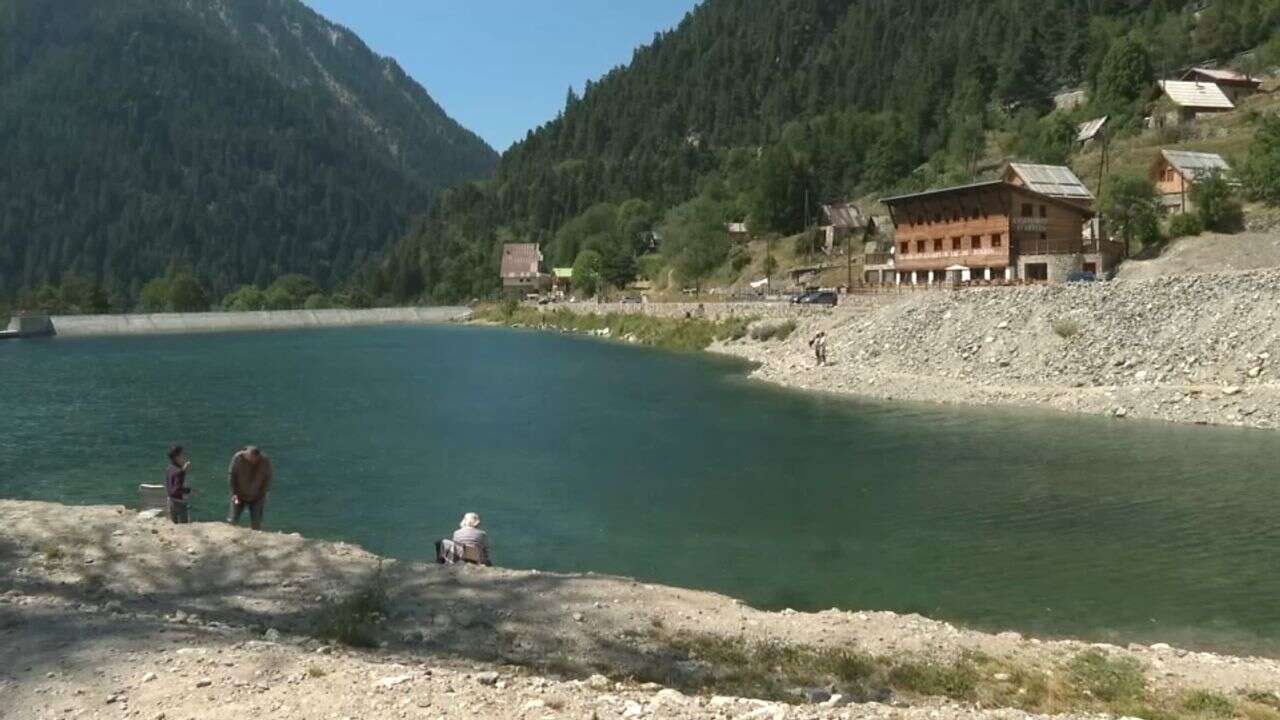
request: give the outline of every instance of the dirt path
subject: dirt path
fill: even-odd
[[[129,718],[435,718],[439,717],[1018,718],[1060,706],[1082,717],[1092,701],[1087,693],[1068,706],[1042,696],[1041,684],[1053,682],[1092,652],[1110,662],[1133,662],[1146,696],[1176,698],[1191,690],[1216,692],[1257,720],[1279,718],[1267,703],[1280,689],[1280,664],[1271,659],[1226,657],[1159,646],[1122,648],[978,633],[913,616],[833,610],[816,614],[761,612],[719,595],[650,585],[621,578],[422,565],[385,561],[356,547],[276,534],[255,534],[218,524],[176,526],[119,508],[70,508],[49,504],[0,501],[0,718],[124,717]],[[318,639],[336,619],[356,624],[373,648],[360,651]],[[959,689],[942,682],[937,693],[908,673],[943,673],[975,667]],[[351,599],[381,587],[377,617],[353,619]],[[893,671],[878,685],[871,665],[877,663]],[[772,702],[735,699],[759,691]]]

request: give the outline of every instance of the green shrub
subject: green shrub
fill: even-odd
[[[1224,718],[1234,716],[1235,706],[1231,699],[1219,693],[1206,690],[1193,690],[1183,694],[1181,704],[1183,709],[1196,714],[1209,717]]]
[[[1204,230],[1204,226],[1199,215],[1190,213],[1184,213],[1173,216],[1168,223],[1168,234],[1169,238],[1174,239],[1184,237],[1192,237],[1200,235]]]
[[[389,600],[385,581],[380,568],[373,577],[351,594],[325,603],[319,612],[316,623],[316,637],[354,647],[372,648],[378,645],[378,629],[387,612]]]
[[[1072,683],[1081,691],[1086,691],[1099,700],[1110,702],[1138,699],[1144,694],[1145,684],[1142,668],[1138,661],[1129,657],[1120,657],[1114,658],[1095,650],[1082,653],[1074,658],[1069,665],[1069,672]]]
[[[304,303],[304,308],[308,310],[318,310],[331,308],[332,304],[324,294],[316,293],[309,296]]]
[[[785,341],[796,331],[797,325],[795,321],[789,320],[785,321],[764,321],[756,323],[750,327],[750,336],[755,340],[763,342],[776,340]]]

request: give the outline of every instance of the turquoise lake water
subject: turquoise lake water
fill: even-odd
[[[138,482],[162,482],[165,448],[176,441],[191,449],[197,520],[225,515],[225,469],[231,453],[246,442],[260,444],[275,461],[278,481],[266,515],[269,528],[358,543],[385,555],[424,560],[465,510],[483,514],[500,565],[568,571],[591,570],[722,592],[762,607],[880,609],[917,612],[981,628],[1116,641],[1161,641],[1226,650],[1280,654],[1280,494],[1277,483],[1280,434],[1188,427],[1023,412],[863,402],[779,390],[747,380],[743,364],[703,355],[671,354],[558,335],[445,325],[200,336],[0,342],[0,496],[84,504],[135,503]]]

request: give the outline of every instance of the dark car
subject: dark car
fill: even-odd
[[[1072,283],[1089,283],[1096,282],[1098,279],[1095,273],[1086,271],[1077,271],[1070,274],[1067,279],[1067,282]]]
[[[829,291],[816,291],[802,294],[796,297],[793,301],[794,304],[801,305],[813,305],[830,307],[835,308],[839,302],[839,298],[837,293]]]

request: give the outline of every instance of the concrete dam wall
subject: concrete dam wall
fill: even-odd
[[[404,308],[269,311],[234,313],[222,312],[84,316],[61,316],[52,318],[54,332],[61,337],[202,333],[366,326],[377,325],[445,323],[464,319],[470,315],[470,309],[463,307],[408,307]]]

